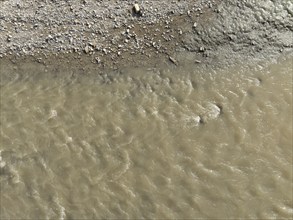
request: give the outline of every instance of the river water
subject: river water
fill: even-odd
[[[29,64],[14,68],[1,67],[0,164],[1,200],[0,213],[1,219],[50,219],[159,218],[170,219],[179,218],[224,219],[231,218],[272,219],[289,218],[293,216],[292,190],[292,56],[266,64],[261,64],[250,67],[238,66],[215,71],[193,65],[182,67],[139,69],[126,69],[112,73],[97,76],[93,74],[83,75],[64,73],[55,74],[42,67]]]

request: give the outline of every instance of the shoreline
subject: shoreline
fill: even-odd
[[[245,1],[239,2],[235,0],[218,1],[169,1],[165,0],[158,2],[154,0],[144,1],[138,4],[140,8],[140,14],[134,13],[133,8],[134,1],[125,0],[118,3],[111,1],[99,1],[87,0],[79,2],[73,1],[42,1],[38,3],[27,1],[17,3],[17,1],[4,0],[0,2],[0,59],[2,63],[7,61],[16,62],[28,60],[46,65],[69,63],[74,66],[93,64],[102,69],[115,69],[131,66],[153,66],[161,64],[180,65],[186,63],[192,63],[216,66],[226,66],[238,62],[260,61],[277,57],[284,53],[290,53],[293,49],[293,4],[285,1],[277,3],[272,1],[263,2],[253,1]]]

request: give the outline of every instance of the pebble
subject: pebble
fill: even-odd
[[[177,63],[176,59],[172,58],[174,57],[169,56],[169,59],[173,64],[178,65],[178,61]]]
[[[96,57],[95,59],[97,64],[101,63],[101,61],[99,57]]]
[[[137,3],[133,5],[133,9],[136,14],[139,14],[140,12],[140,8],[138,4]]]
[[[8,35],[7,38],[7,42],[11,42],[11,40],[12,36],[10,35]]]
[[[90,48],[91,47],[87,46],[84,48],[84,51],[87,55],[90,51]]]

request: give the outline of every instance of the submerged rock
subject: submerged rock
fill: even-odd
[[[221,113],[221,107],[215,104],[211,103],[208,106],[207,110],[207,114],[208,118],[213,119],[218,118]]]

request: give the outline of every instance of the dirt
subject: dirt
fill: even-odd
[[[245,0],[241,1],[233,0],[216,0],[212,1],[202,0],[179,0],[173,1],[165,0],[132,1],[128,0],[112,1],[84,0],[80,1],[70,0],[43,0],[37,1],[21,0],[1,0],[0,5],[0,64],[4,65],[7,60],[14,62],[33,60],[46,65],[54,65],[68,63],[78,67],[94,63],[97,67],[115,69],[127,66],[154,66],[164,64],[177,66],[186,63],[195,63],[199,65],[225,65],[246,60],[263,60],[276,57],[283,53],[292,52],[293,44],[293,3],[289,0],[276,1],[272,0]],[[139,12],[132,9],[136,2],[140,8]]]

